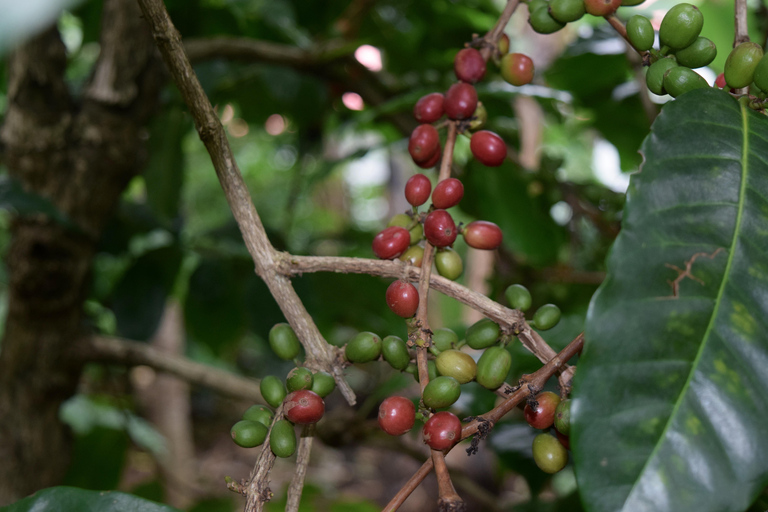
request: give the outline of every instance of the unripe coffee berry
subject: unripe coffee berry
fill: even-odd
[[[537,309],[537,310],[534,314],[532,321],[532,325],[539,330],[547,330],[553,328],[559,321],[561,317],[561,311],[555,304],[546,304]]]
[[[464,196],[464,187],[461,181],[455,178],[448,178],[439,182],[436,186],[432,194],[432,203],[436,209],[448,209],[458,204]]]
[[[275,354],[280,358],[286,360],[291,360],[298,356],[300,351],[301,345],[296,335],[290,325],[286,323],[278,323],[273,326],[270,331],[268,337],[270,347]]]
[[[392,259],[396,258],[406,251],[410,245],[411,236],[408,230],[398,226],[393,226],[384,229],[375,236],[372,242],[372,249],[375,255],[381,259]]]
[[[422,163],[428,161],[433,158],[435,154],[439,153],[440,143],[437,130],[432,124],[421,124],[414,129],[409,139],[408,150],[415,163]]]
[[[237,445],[246,448],[251,448],[261,445],[264,441],[268,432],[268,427],[259,422],[248,420],[243,420],[234,424],[230,431],[231,437]]]
[[[433,449],[438,450],[444,450],[450,448],[460,440],[461,436],[461,422],[457,416],[447,411],[443,411],[435,414],[425,423],[422,433],[424,442]]]
[[[386,302],[390,309],[396,314],[404,318],[409,318],[415,315],[419,304],[419,297],[418,290],[410,283],[398,280],[390,284],[386,292]]]
[[[681,3],[672,7],[665,15],[661,23],[659,30],[659,38],[661,45],[665,45],[675,50],[679,50],[690,46],[696,39],[699,35],[703,26],[703,15],[696,6],[688,3]]]
[[[308,368],[302,367],[296,367],[289,372],[285,382],[289,393],[300,390],[307,390],[311,389],[313,382],[313,373]]]
[[[436,368],[440,375],[450,376],[456,379],[460,384],[464,384],[475,379],[477,372],[477,365],[473,358],[467,353],[457,350],[452,349],[441,352],[435,360]]]
[[[455,73],[458,79],[465,82],[472,83],[478,82],[484,77],[486,70],[486,65],[485,60],[477,49],[473,48],[464,48],[458,52],[454,60],[454,67]]]
[[[488,250],[492,250],[497,248],[501,245],[503,236],[500,228],[492,222],[479,220],[480,221],[474,221],[464,226],[462,233],[467,244],[475,249]]]
[[[482,130],[473,134],[470,140],[470,148],[474,157],[486,166],[493,167],[500,166],[504,161],[507,155],[507,147],[503,140],[495,133],[490,131]]]
[[[287,419],[295,424],[310,424],[315,423],[321,419],[325,411],[325,407],[323,399],[316,393],[310,390],[306,389],[293,392],[287,395],[283,403],[283,411]]]
[[[547,473],[552,474],[556,473],[563,469],[567,463],[568,457],[567,451],[559,441],[553,436],[547,433],[543,433],[536,436],[534,439],[532,448],[534,461],[541,470]]]
[[[444,112],[443,103],[444,105],[444,97],[442,93],[435,92],[424,96],[418,100],[414,107],[414,118],[421,123],[432,123],[438,120],[443,116]]]
[[[502,57],[500,64],[500,71],[503,79],[512,85],[517,86],[525,85],[531,82],[534,76],[534,65],[532,60],[527,55],[520,53],[511,53]]]
[[[422,206],[429,198],[432,188],[429,178],[422,174],[415,174],[408,179],[405,186],[405,196],[408,203],[415,207]]]
[[[385,399],[379,407],[378,422],[381,428],[389,435],[398,436],[407,433],[413,426],[415,422],[415,406],[409,399],[399,396],[395,396]]]
[[[423,259],[424,252],[423,248],[417,245],[413,245],[400,256],[399,259],[409,264],[417,267],[421,267]]]
[[[435,258],[435,265],[438,272],[441,276],[451,280],[455,280],[460,277],[463,271],[463,264],[461,256],[455,251],[449,248],[443,248],[436,253]]]
[[[475,111],[478,100],[476,89],[470,84],[461,82],[452,85],[445,94],[444,108],[448,117],[453,120],[462,120],[470,118]]]
[[[374,333],[365,331],[357,334],[348,342],[345,348],[345,356],[350,362],[357,363],[363,363],[375,360],[380,356],[382,349],[382,341],[380,337]]]

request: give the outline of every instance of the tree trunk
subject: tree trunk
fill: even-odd
[[[82,305],[88,291],[91,265],[97,241],[126,184],[140,169],[145,126],[165,78],[151,36],[133,0],[105,0],[102,22],[101,54],[79,101],[71,97],[65,79],[66,53],[56,28],[51,28],[18,49],[9,58],[8,108],[0,134],[4,162],[13,178],[27,190],[47,198],[78,227],[74,230],[41,215],[16,218],[11,225],[12,240],[6,262],[9,274],[9,305],[0,358],[0,507],[41,488],[60,483],[68,466],[71,445],[69,434],[58,418],[60,404],[75,393],[82,367],[71,352],[76,340],[85,333]]]

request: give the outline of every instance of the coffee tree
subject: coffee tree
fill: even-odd
[[[763,111],[768,89],[768,61],[761,44],[749,40],[746,2],[737,0],[729,15],[735,20],[735,38],[726,48],[713,41],[704,12],[691,3],[672,4],[660,20],[651,20],[640,2],[612,0],[510,0],[482,30],[451,51],[451,82],[384,103],[363,70],[343,60],[342,72],[361,75],[357,86],[407,141],[407,155],[419,169],[392,189],[409,206],[364,240],[365,252],[352,256],[301,255],[277,249],[253,201],[211,96],[223,93],[205,90],[189,59],[211,50],[191,42],[185,46],[170,14],[160,0],[137,0],[143,17],[209,156],[256,273],[279,308],[264,340],[282,373],[261,366],[257,401],[228,427],[233,442],[241,448],[260,448],[250,475],[231,475],[225,486],[244,497],[245,511],[265,510],[276,495],[269,478],[278,457],[295,461],[294,476],[287,490],[285,510],[298,510],[314,440],[324,438],[322,419],[332,410],[360,407],[350,376],[364,368],[396,377],[364,399],[389,443],[403,447],[415,439],[426,446],[420,468],[401,483],[382,510],[397,511],[432,471],[437,479],[437,510],[467,510],[461,486],[445,461],[448,452],[494,450],[515,471],[524,471],[533,495],[570,463],[576,478],[569,491],[550,504],[535,497],[526,505],[537,510],[759,510],[768,475],[765,459],[768,338],[764,335],[768,246],[764,239],[768,191],[768,122]],[[543,158],[534,178],[521,162],[526,149],[508,138],[514,132],[523,140],[525,125],[513,131],[497,120],[508,110],[509,88],[501,96],[486,82],[529,88],[539,73],[512,31],[504,31],[517,10],[528,11],[527,24],[539,35],[555,34],[589,16],[595,28],[546,71],[546,79],[597,113],[595,124],[617,144],[623,165],[634,166],[638,139],[643,163],[630,182],[617,233],[619,207],[610,193],[558,181],[563,159]],[[601,260],[604,246],[591,255],[576,247],[579,237],[602,235],[612,243],[601,287],[585,289],[591,298],[585,321],[568,312],[568,293],[556,294],[537,284],[532,261],[557,261],[563,233],[548,216],[544,231],[531,234],[529,228],[556,201],[570,207],[571,260]],[[355,331],[333,343],[293,285],[295,276],[329,273],[323,285],[333,290],[336,274],[362,274],[386,279],[363,293],[392,319],[354,318]],[[199,263],[187,282],[186,325],[202,339],[222,336],[207,329],[212,309],[235,339],[244,292],[220,306],[214,292],[220,281],[238,284],[215,264]],[[46,503],[109,510],[131,505],[148,510],[166,508],[120,493],[107,505],[101,495],[55,486],[11,505],[8,510],[48,510]],[[158,325],[157,308],[119,302],[142,274],[138,262],[126,271],[113,294],[118,333],[146,339]],[[80,345],[84,360],[105,360],[170,369],[126,341],[95,339]],[[531,267],[524,273],[511,271],[486,294],[456,282],[480,263],[467,254],[494,253],[506,266]],[[33,193],[14,191],[12,206],[24,204],[62,229],[78,217],[32,186]],[[607,115],[606,97],[633,72],[641,89],[618,121]],[[275,53],[274,59],[321,67],[348,50],[330,45],[317,51]],[[454,329],[432,324],[448,302],[474,309],[481,319]],[[620,128],[656,111],[648,92],[671,96],[650,128],[627,136]],[[160,244],[142,266],[184,268],[176,246]],[[584,46],[614,37],[616,33],[627,51],[614,59],[599,59]],[[275,50],[219,41],[229,58]],[[697,71],[711,64],[724,55],[723,73],[711,84]],[[365,16],[353,9],[339,16],[335,28],[343,33]],[[170,370],[223,391],[233,388],[185,370]],[[352,310],[355,300],[340,287],[326,297]],[[163,301],[175,280],[151,283]],[[567,75],[586,67],[587,81],[574,84]],[[18,85],[9,89],[10,102],[23,104]],[[509,428],[509,416],[526,422],[524,429]],[[130,319],[150,315],[149,330]],[[314,71],[333,82],[337,69]],[[8,167],[25,166],[12,152]],[[436,290],[446,297],[444,304],[433,299]],[[11,80],[24,73],[10,66]],[[5,144],[19,142],[6,134]]]

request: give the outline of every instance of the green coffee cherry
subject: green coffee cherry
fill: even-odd
[[[686,92],[696,89],[710,87],[705,79],[689,68],[681,66],[677,66],[670,69],[666,72],[663,81],[664,89],[673,97],[677,97]]]
[[[456,347],[458,343],[458,337],[454,331],[448,328],[441,328],[433,330],[432,338],[433,346],[440,352],[451,349]]]
[[[439,374],[455,378],[461,385],[471,381],[475,378],[477,370],[477,366],[473,358],[467,353],[452,349],[440,353],[435,360],[436,367]]]
[[[262,444],[266,438],[268,430],[267,426],[257,421],[241,420],[233,425],[230,432],[233,441],[239,446],[246,448],[250,448],[258,446]]]
[[[310,389],[322,398],[323,398],[330,394],[336,387],[336,383],[334,377],[329,373],[322,371],[318,371],[313,376],[313,381],[312,386]]]
[[[538,435],[534,438],[533,445],[533,454],[534,460],[538,467],[543,471],[550,474],[556,473],[563,469],[567,463],[568,457],[567,451],[555,437],[547,433],[543,433]]]
[[[527,4],[529,14],[542,7],[548,8],[548,4],[547,0],[529,0]]]
[[[725,63],[724,70],[725,81],[730,88],[736,89],[748,86],[753,80],[756,69],[763,56],[763,50],[761,46],[753,42],[746,42],[740,44],[731,51]]]
[[[682,49],[691,45],[699,35],[703,26],[703,16],[697,7],[691,4],[685,3],[680,3],[671,8],[664,17],[660,26],[659,33],[660,43],[676,50]]]
[[[385,337],[382,341],[382,353],[384,358],[393,368],[401,371],[406,369],[410,361],[410,355],[406,344],[400,337],[391,335]]]
[[[638,5],[644,2],[646,0],[622,0],[621,5],[624,6],[633,6]]]
[[[449,248],[437,250],[435,257],[435,262],[436,268],[439,274],[444,277],[451,280],[455,280],[460,277],[463,271],[463,264],[461,256],[457,252]]]
[[[268,337],[270,346],[273,352],[280,358],[286,360],[291,360],[298,356],[300,351],[301,345],[296,335],[290,325],[286,323],[278,323],[271,328]]]
[[[347,343],[345,350],[345,356],[350,362],[357,363],[364,363],[377,359],[381,353],[382,347],[381,337],[371,332],[364,332],[359,333]]]
[[[433,409],[448,407],[457,401],[461,393],[460,383],[455,378],[448,376],[438,376],[426,385],[423,392],[422,398],[426,407]]]
[[[288,420],[282,419],[275,422],[270,434],[270,448],[275,455],[282,458],[290,457],[295,452],[297,444],[294,426]]]
[[[408,214],[396,214],[388,221],[387,227],[397,226],[407,229],[413,224],[413,220]],[[423,227],[420,223],[416,223],[409,231],[410,237],[410,245],[413,245],[417,243],[421,240],[423,233]]]
[[[468,345],[474,349],[484,349],[496,343],[501,333],[500,326],[488,318],[483,318],[468,328],[466,332],[466,340]]]
[[[543,34],[548,34],[553,33],[563,28],[565,24],[558,21],[551,16],[547,6],[542,6],[531,12],[529,19],[529,23],[535,32]]]
[[[569,437],[570,431],[570,416],[571,400],[567,399],[560,402],[557,407],[555,413],[555,420],[554,424],[556,429],[562,434]]]
[[[583,17],[586,11],[585,9],[583,0],[551,0],[549,7],[549,13],[554,19],[562,23],[566,23],[576,21],[582,17]]]
[[[487,348],[480,358],[477,364],[477,372],[476,381],[482,386],[493,391],[503,384],[511,367],[512,360],[512,356],[506,348],[498,346]]]
[[[755,69],[754,78],[754,82],[757,87],[764,92],[768,92],[768,56],[763,56],[759,62]]]
[[[296,367],[289,372],[286,381],[286,385],[288,392],[292,392],[300,390],[311,389],[313,382],[313,374],[308,368],[302,367]]]
[[[646,83],[649,90],[655,94],[660,95],[667,94],[663,87],[663,80],[665,72],[678,65],[674,57],[668,57],[666,58],[660,59],[651,65],[648,70],[646,76]]]
[[[676,52],[675,55],[679,65],[694,69],[706,66],[714,60],[717,54],[716,44],[709,39],[700,36],[689,46]]]
[[[274,376],[266,376],[261,380],[260,387],[260,391],[264,399],[272,408],[278,408],[287,394],[285,387],[280,379]]]
[[[428,377],[430,381],[436,379],[439,375],[436,364],[434,360],[429,360],[427,364],[428,373]],[[420,382],[417,365],[413,363],[408,365],[405,371],[413,376],[416,381]]]
[[[274,414],[269,408],[261,405],[253,405],[246,410],[242,415],[242,419],[261,423],[267,427],[271,424]]]
[[[473,132],[480,129],[484,127],[487,122],[488,115],[487,110],[482,101],[478,101],[478,103],[474,113],[473,114],[469,125],[468,130]]]
[[[545,304],[538,309],[534,314],[532,322],[536,329],[541,330],[547,330],[552,328],[559,322],[561,315],[560,309],[555,304]]]
[[[511,308],[525,311],[530,308],[532,301],[531,294],[525,286],[519,284],[515,284],[508,287],[505,291],[505,297]]]
[[[627,35],[630,42],[635,49],[639,51],[646,51],[652,48],[654,42],[655,32],[649,19],[640,15],[633,15],[628,21],[626,25]]]

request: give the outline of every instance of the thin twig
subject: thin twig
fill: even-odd
[[[246,499],[245,512],[262,512],[266,503],[272,498],[273,494],[269,486],[269,473],[273,466],[277,456],[272,451],[270,445],[270,439],[272,430],[277,421],[283,419],[283,405],[281,404],[276,411],[272,422],[258,458],[251,473],[246,489]]]
[[[506,5],[502,13],[494,26],[483,38],[486,44],[480,51],[483,58],[487,61],[491,55],[491,50],[496,47],[499,39],[514,12],[519,4],[519,0],[508,0]]]
[[[733,46],[734,48],[740,44],[750,40],[748,33],[748,17],[747,0],[735,0],[734,9],[734,27],[735,29]]]
[[[296,469],[287,493],[287,502],[285,512],[298,512],[300,503],[306,474],[309,463],[312,445],[315,432],[315,423],[303,426],[298,446],[297,452]]]

